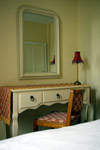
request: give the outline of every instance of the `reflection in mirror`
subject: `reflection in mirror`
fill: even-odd
[[[20,57],[20,79],[24,79],[41,78],[52,78],[59,77],[60,75],[60,68],[59,49],[59,21],[58,17],[55,13],[43,10],[25,6],[26,7],[21,7],[19,11],[19,47],[20,53],[19,51]]]
[[[30,42],[24,42],[24,72],[28,72],[26,73],[31,72],[48,72],[47,63],[48,65],[47,58],[48,58],[47,55],[46,43]]]

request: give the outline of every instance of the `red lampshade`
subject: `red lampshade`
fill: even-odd
[[[81,58],[80,53],[81,52],[77,51],[75,53],[74,59],[72,60],[72,64],[77,63],[77,64],[80,63],[84,63],[82,59]]]

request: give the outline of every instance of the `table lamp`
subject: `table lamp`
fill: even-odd
[[[78,51],[76,51],[74,57],[72,61],[72,64],[77,64],[77,81],[74,82],[75,85],[80,85],[81,84],[78,80],[78,64],[80,63],[84,63],[82,59],[81,60],[80,52]]]

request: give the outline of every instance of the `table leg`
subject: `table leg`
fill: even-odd
[[[13,107],[12,120],[12,128],[11,126],[12,133],[12,137],[19,135],[18,134],[18,102],[17,104],[18,100],[17,97],[17,93],[13,93]]]

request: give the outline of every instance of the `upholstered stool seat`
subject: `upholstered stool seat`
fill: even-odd
[[[63,123],[65,124],[66,123],[67,113],[68,112],[55,112],[51,113],[45,116],[43,116],[37,119],[37,120],[42,121],[47,121],[48,122],[49,121],[50,122]],[[77,117],[75,116],[71,116],[71,121],[75,119]]]

